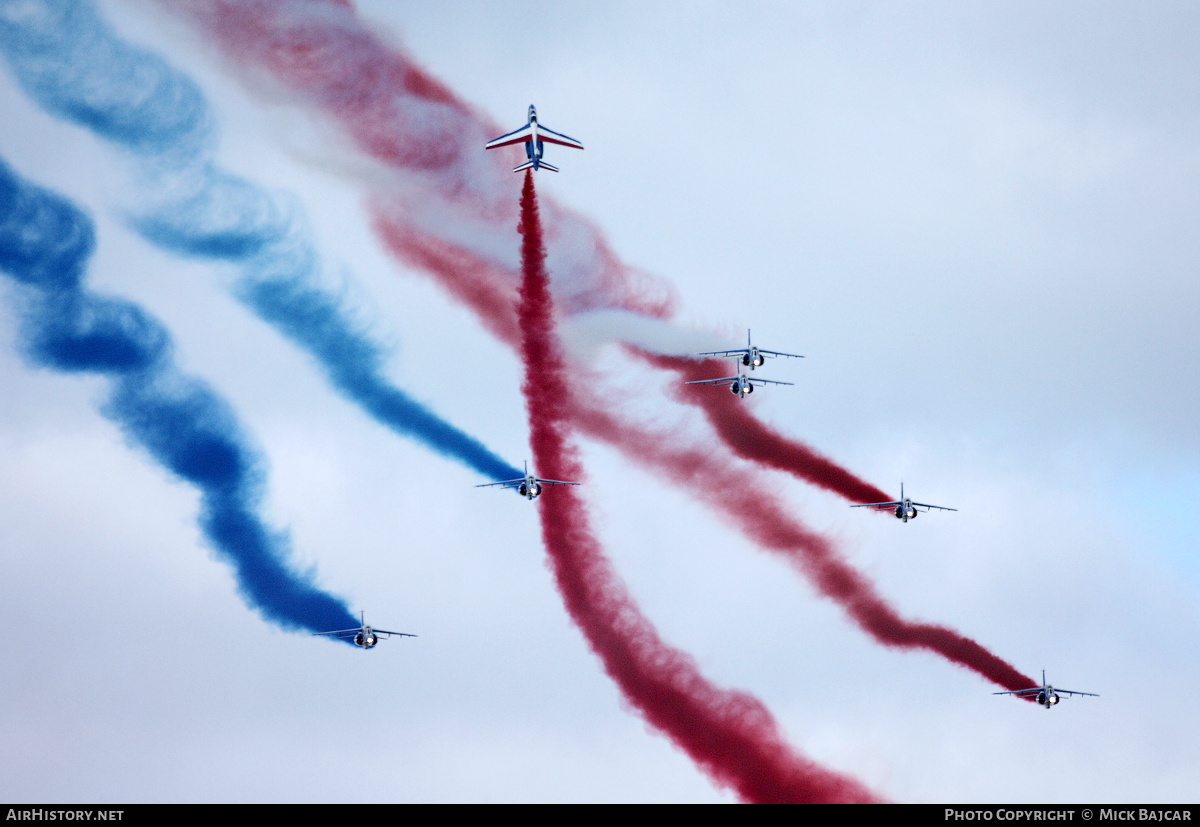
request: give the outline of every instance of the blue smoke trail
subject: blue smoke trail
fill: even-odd
[[[86,214],[62,197],[23,180],[0,158],[0,268],[20,285],[16,295],[21,303],[21,345],[31,363],[65,372],[92,372],[111,377],[113,387],[101,411],[165,467],[203,492],[200,525],[207,540],[234,568],[242,595],[266,618],[284,628],[324,631],[358,626],[345,604],[287,567],[290,548],[286,534],[268,529],[256,513],[264,485],[260,458],[250,446],[230,406],[206,384],[181,372],[173,361],[171,338],[162,324],[130,301],[97,295],[83,287],[84,268],[95,247],[94,226]]]
[[[233,262],[243,267],[236,291],[241,301],[317,360],[336,389],[394,432],[413,438],[497,481],[520,477],[523,473],[392,385],[382,374],[384,352],[353,321],[342,297],[319,286],[320,264],[297,208],[285,208],[253,184],[216,167],[212,159],[215,136],[210,112],[203,94],[191,80],[159,57],[120,40],[90,2],[79,0],[45,0],[38,2],[0,0],[0,48],[22,87],[44,109],[130,151],[138,164],[150,206],[130,223],[148,240],[179,254]]]

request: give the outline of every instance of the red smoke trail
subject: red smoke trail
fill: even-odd
[[[386,164],[419,170],[440,170],[457,164],[469,144],[474,148],[473,136],[456,135],[454,128],[463,123],[477,123],[484,120],[447,87],[400,54],[381,43],[374,33],[357,24],[353,5],[345,0],[304,0],[298,3],[275,0],[221,0],[189,2],[164,3],[172,10],[189,15],[217,35],[222,46],[240,62],[262,65],[343,123],[360,148]],[[447,116],[429,121],[420,116],[442,110]],[[413,105],[423,103],[436,108],[424,111]]]
[[[564,486],[547,493],[539,505],[543,537],[558,587],[568,611],[626,698],[657,729],[670,736],[717,784],[734,789],[743,800],[756,803],[867,803],[879,800],[857,781],[828,771],[795,754],[784,741],[770,712],[757,699],[745,693],[719,689],[704,678],[690,656],[665,644],[632,600],[592,534],[585,505],[573,487]],[[571,439],[570,388],[555,329],[532,172],[527,172],[521,199],[522,268],[524,277],[520,294],[521,357],[525,367],[524,391],[530,421],[531,441],[537,469],[557,479],[581,480],[584,471]]]
[[[462,210],[456,217],[486,233],[510,221],[514,179],[503,162],[478,148],[499,131],[406,57],[384,44],[357,20],[351,8],[333,0],[251,0],[199,0],[184,10],[212,33],[238,62],[266,68],[292,91],[337,119],[367,155],[416,176],[405,180],[423,190],[416,198],[374,199],[372,209],[375,229],[398,257],[433,274],[453,294],[473,308],[491,332],[514,346],[519,342],[516,312],[517,275],[512,269],[417,225],[411,215],[420,198]],[[828,542],[801,526],[756,475],[733,470],[704,443],[685,448],[681,434],[656,434],[621,418],[583,382],[576,382],[572,414],[580,429],[615,446],[722,511],[752,539],[787,559],[827,596],[839,602],[859,626],[884,645],[926,648],[973,670],[1006,689],[1027,688],[1035,683],[976,643],[942,627],[906,621],[881,599],[868,579],[839,558]],[[805,446],[776,434],[740,408],[716,401],[722,394],[696,394],[678,397],[702,408],[724,443],[741,456],[786,471],[856,501],[887,500],[886,495]],[[631,281],[635,274],[616,260],[596,229],[584,224],[595,273],[587,272],[589,290],[574,295],[564,311],[619,306],[662,318],[669,315],[672,298],[656,285]],[[660,357],[677,371],[690,361]],[[572,217],[559,209],[556,227]]]
[[[520,332],[516,310],[517,294],[516,283],[510,277],[510,272],[464,248],[433,236],[398,218],[396,213],[383,204],[372,204],[372,226],[387,248],[402,260],[421,271],[429,273],[454,297],[475,311],[480,321],[498,338],[515,348],[520,344]]]
[[[974,641],[945,627],[903,619],[877,592],[867,577],[840,558],[830,542],[802,526],[755,473],[734,468],[708,444],[699,443],[686,447],[687,435],[674,432],[656,432],[622,418],[591,390],[592,381],[575,381],[564,416],[570,416],[578,430],[612,445],[641,467],[652,469],[721,513],[759,546],[781,555],[825,596],[840,604],[859,627],[885,646],[930,650],[1008,690],[1028,688],[1036,683]],[[376,230],[397,256],[433,274],[455,297],[472,307],[493,333],[515,347],[519,342],[516,309],[505,272],[468,251],[423,233],[377,210],[374,217]],[[870,502],[891,498],[813,453],[816,458],[859,485]],[[767,431],[764,425],[735,407],[749,425]],[[741,402],[728,394],[712,394],[735,404]],[[657,357],[669,364],[673,357]],[[690,368],[691,360],[677,360]],[[719,402],[712,407],[720,414]]]
[[[716,432],[742,458],[786,472],[856,503],[891,501],[892,496],[841,467],[802,443],[785,437],[751,415],[746,405],[730,394],[698,393],[696,388],[685,386],[683,382],[713,377],[712,371],[728,371],[728,363],[716,360],[698,360],[636,351],[645,359],[656,366],[676,372],[680,376],[673,395],[676,400],[700,408]]]

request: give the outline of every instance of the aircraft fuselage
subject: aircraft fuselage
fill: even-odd
[[[378,638],[370,626],[364,626],[355,636],[353,639],[354,644],[366,650],[374,647],[378,642]]]
[[[540,495],[542,488],[540,484],[532,474],[527,474],[525,481],[518,486],[518,493],[529,500],[533,500]]]
[[[742,364],[753,370],[757,367],[763,365],[765,361],[764,355],[760,353],[759,349],[755,346],[750,346],[748,350],[743,356],[741,360]]]
[[[754,389],[753,385],[749,379],[743,375],[739,375],[731,385],[730,388],[731,392],[740,397],[744,399],[747,394],[752,393]]]
[[[1037,703],[1049,709],[1060,702],[1060,698],[1051,685],[1045,685],[1036,697]]]
[[[525,145],[527,157],[533,164],[534,171],[539,169],[544,150],[544,145],[538,134],[538,127],[537,116],[535,107],[531,104],[528,115],[531,132],[531,138]]]

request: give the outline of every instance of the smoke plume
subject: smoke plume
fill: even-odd
[[[539,500],[543,538],[557,585],[568,611],[623,694],[654,728],[664,733],[721,786],[732,788],[743,800],[751,802],[834,803],[876,802],[878,798],[856,780],[826,770],[799,756],[785,742],[774,719],[762,703],[747,693],[720,689],[706,680],[691,657],[663,642],[649,620],[642,615],[592,534],[585,504],[573,486],[556,486]],[[572,439],[571,389],[556,332],[532,172],[527,170],[521,199],[522,281],[519,310],[525,395],[536,467],[554,479],[582,480],[584,471]]]
[[[290,542],[287,534],[265,526],[258,513],[264,486],[263,462],[250,443],[230,406],[206,384],[181,372],[173,360],[171,337],[163,325],[132,302],[89,292],[83,285],[86,264],[96,246],[93,223],[81,210],[62,197],[21,179],[0,159],[0,268],[19,286],[14,295],[19,305],[22,349],[33,364],[64,372],[86,372],[105,376],[112,381],[102,412],[159,464],[201,492],[200,527],[209,544],[233,567],[242,597],[266,619],[286,629],[303,629],[316,632],[359,625],[342,600],[317,588],[310,575],[300,575],[289,566]]]

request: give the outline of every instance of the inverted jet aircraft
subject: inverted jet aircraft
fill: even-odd
[[[877,503],[852,505],[851,507],[870,507],[878,509],[894,509],[894,516],[904,522],[915,519],[919,510],[923,509],[927,511],[933,509],[953,511],[957,511],[957,509],[913,502],[910,498],[905,497],[902,481],[900,499],[896,501]]]
[[[542,491],[542,484],[580,485],[576,482],[562,481],[537,478],[528,470],[528,463],[525,462],[525,477],[504,481],[479,485],[475,487],[491,487],[498,486],[515,489],[520,495],[532,500],[539,496]]]
[[[417,637],[415,634],[392,632],[373,628],[365,623],[365,614],[360,614],[362,625],[358,628],[317,633],[313,636],[334,636],[340,639],[352,639],[354,644],[366,650],[374,647],[379,641],[379,636]]]
[[[1060,702],[1060,694],[1099,697],[1097,693],[1088,693],[1054,688],[1046,682],[1045,671],[1043,669],[1043,680],[1041,686],[1021,690],[992,693],[996,695],[1009,694],[1024,698],[1032,695],[1036,695],[1035,699],[1037,703],[1049,709]]]
[[[558,168],[543,161],[544,142],[580,149],[585,147],[577,140],[551,130],[539,124],[535,107],[531,104],[528,111],[528,122],[526,126],[493,140],[485,145],[485,150],[522,143],[524,143],[528,161],[514,168],[513,172],[518,172],[530,168],[534,170],[545,169],[558,172]]]
[[[780,356],[792,358],[805,358],[800,355],[778,352],[760,348],[751,344],[750,330],[748,328],[747,347],[720,351],[698,353],[697,355],[704,356],[733,357],[739,360],[742,365],[748,367],[752,370],[763,365],[766,357],[774,358]]]
[[[688,381],[684,384],[718,384],[731,381],[730,391],[741,398],[753,392],[755,384],[794,385],[791,383],[764,379],[757,377],[752,378],[742,372],[740,365],[735,376],[712,379]]]

